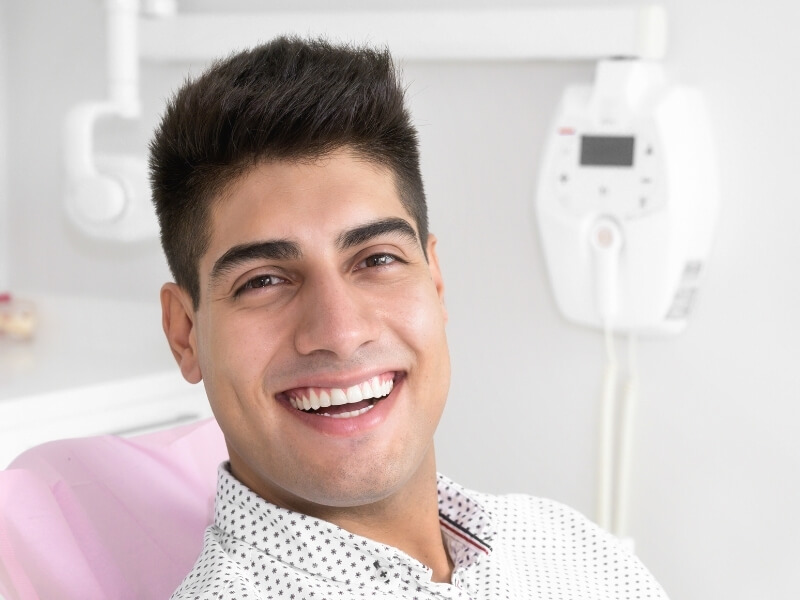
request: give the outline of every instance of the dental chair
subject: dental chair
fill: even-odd
[[[202,547],[203,532],[212,519],[217,465],[228,458],[223,437],[214,419],[135,437],[102,436],[49,442],[20,454],[0,476],[0,598],[7,600],[68,600],[167,599],[191,568]]]

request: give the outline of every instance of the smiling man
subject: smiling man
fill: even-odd
[[[663,593],[644,568],[612,538],[562,505],[522,496],[496,497],[465,490],[436,471],[433,437],[447,397],[450,374],[443,287],[434,236],[429,235],[416,136],[388,53],[282,38],[214,64],[204,75],[185,84],[170,102],[151,146],[152,185],[165,252],[176,282],[162,287],[163,324],[172,350],[186,380],[203,383],[227,444],[230,460],[219,467],[214,523],[207,530],[202,555],[173,598],[610,598],[661,598]]]

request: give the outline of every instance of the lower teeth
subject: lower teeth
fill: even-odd
[[[371,399],[369,405],[363,408],[357,410],[332,414],[326,412],[322,412],[326,409],[322,408],[315,410],[303,410],[303,412],[331,418],[351,418],[365,413],[373,408],[377,402],[386,397],[385,397]]]
[[[322,416],[338,419],[355,417],[365,413],[373,408],[375,404],[371,404],[359,410],[335,414],[321,413],[317,413]]]

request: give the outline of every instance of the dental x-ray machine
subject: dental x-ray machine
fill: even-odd
[[[634,336],[680,333],[690,315],[711,246],[719,203],[715,157],[709,123],[701,94],[697,90],[669,84],[659,62],[621,59],[599,61],[593,86],[572,86],[565,91],[550,131],[539,176],[535,213],[556,301],[564,317],[579,324],[601,328],[605,333],[608,359],[603,390],[597,522],[617,535],[624,536],[636,380]],[[613,333],[630,333],[628,379],[618,403],[616,360]]]

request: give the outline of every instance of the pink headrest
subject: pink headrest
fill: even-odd
[[[217,465],[228,458],[223,436],[213,419],[133,438],[109,436],[64,440],[43,444],[20,455],[5,471],[0,471],[0,596],[7,600],[60,599],[92,600],[168,598],[191,568],[202,547],[203,532],[212,519]]]

